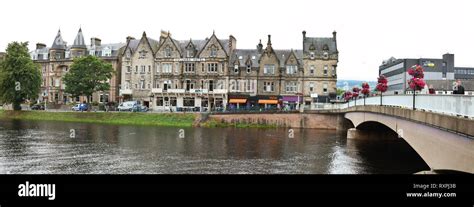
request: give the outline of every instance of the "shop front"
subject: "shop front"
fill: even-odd
[[[228,109],[231,110],[236,110],[243,109],[247,108],[247,103],[249,96],[247,95],[239,95],[233,94],[228,96],[229,98],[229,102],[228,100],[229,105]]]
[[[301,103],[302,105],[303,98],[302,96],[282,96],[282,105],[284,110],[299,110],[299,107]]]
[[[275,109],[280,109],[281,107],[281,101],[280,96],[258,96],[258,104],[261,109],[271,110]]]

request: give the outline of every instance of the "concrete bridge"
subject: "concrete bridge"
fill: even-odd
[[[347,130],[348,139],[395,139],[402,138],[414,149],[433,171],[440,170],[451,170],[474,173],[474,96],[438,95],[416,95],[416,110],[413,110],[413,95],[393,95],[391,96],[383,96],[381,105],[380,97],[370,97],[365,100],[365,107],[362,99],[339,104],[321,104],[317,106],[318,110],[307,110],[302,113],[256,113],[242,112],[237,114],[233,113],[220,113],[212,114],[208,117],[213,121],[226,123],[265,124],[287,128],[309,128],[324,129]]]
[[[464,172],[474,173],[474,121],[469,113],[472,107],[471,97],[463,97],[463,102],[450,102],[466,110],[463,110],[452,106],[452,113],[446,110],[442,112],[434,110],[422,109],[414,110],[408,107],[392,105],[386,106],[381,106],[373,104],[364,106],[347,104],[345,108],[339,110],[344,113],[344,117],[351,122],[352,128],[348,129],[348,139],[369,139],[392,138],[402,138],[414,149],[433,171],[440,170],[452,170]],[[359,100],[358,103],[363,105],[363,101]],[[432,103],[434,104],[443,105],[443,103]],[[466,108],[464,104],[468,104],[469,108]],[[376,104],[380,104],[380,100]]]

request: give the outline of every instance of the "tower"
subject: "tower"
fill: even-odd
[[[84,38],[82,31],[82,29],[80,28],[77,34],[73,44],[70,50],[71,58],[80,57],[86,54],[87,50],[87,47],[85,43]]]
[[[66,43],[63,41],[60,30],[58,30],[58,32],[51,47],[49,51],[49,55],[50,59],[57,60],[66,58],[65,57]]]

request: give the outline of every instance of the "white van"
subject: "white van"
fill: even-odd
[[[118,106],[118,110],[121,111],[132,111],[133,107],[138,103],[135,101],[125,101],[127,102],[123,102]]]

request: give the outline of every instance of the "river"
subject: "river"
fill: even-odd
[[[0,120],[0,174],[181,174],[355,174],[412,174],[429,168],[410,146],[403,139],[391,140],[372,140],[368,141],[354,140],[347,140],[344,133],[331,130],[297,129],[290,131],[286,129],[224,128],[187,128],[108,125],[40,121]]]

